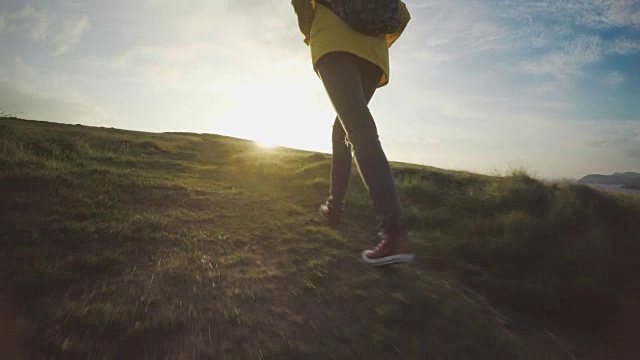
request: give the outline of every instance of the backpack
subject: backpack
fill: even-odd
[[[399,27],[400,22],[399,13],[399,0],[316,0],[317,3],[321,4],[328,8],[350,26],[354,29],[367,35],[376,36],[384,35],[394,33]]]

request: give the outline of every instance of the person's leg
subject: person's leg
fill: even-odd
[[[345,131],[337,115],[333,125],[332,136],[332,154],[331,173],[330,196],[327,202],[328,206],[334,209],[341,209],[343,206],[348,186],[352,165],[352,153],[351,145],[347,140]]]
[[[326,219],[330,225],[339,225],[342,221],[345,199],[351,172],[352,164],[352,148],[346,137],[346,133],[337,115],[333,124],[332,139],[332,157],[330,177],[330,181],[329,198],[319,206],[320,215]]]
[[[390,167],[381,145],[374,120],[368,108],[368,102],[374,93],[381,74],[377,67],[365,60],[346,53],[331,53],[320,59],[315,66],[352,146],[359,172],[372,200],[376,214],[380,219],[382,227],[382,237],[379,244],[374,249],[362,251],[362,257],[367,263],[377,266],[413,261],[414,255],[408,251],[408,233],[403,221],[399,202]]]
[[[382,72],[374,65],[353,55],[345,53],[332,53],[326,55],[317,62],[316,68],[350,142],[352,146],[360,174],[372,200],[376,215],[382,217],[386,216],[401,217],[400,206],[388,161],[380,143],[375,123],[368,107],[368,102],[374,92]]]
[[[343,126],[338,116],[336,116],[332,130],[332,155],[331,174],[330,195],[327,204],[333,208],[341,208],[344,204],[352,167],[352,148]],[[363,85],[363,92],[367,105],[376,91],[377,84],[371,84],[371,79],[375,79],[376,75],[379,74],[375,67],[372,72],[369,68],[369,72],[374,74],[368,74],[366,70],[361,76],[361,80],[363,84],[367,83],[367,87]]]

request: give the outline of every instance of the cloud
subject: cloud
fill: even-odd
[[[89,56],[84,59],[85,65],[113,71],[119,81],[149,81],[166,83],[173,81],[199,78],[201,82],[234,76],[242,77],[247,76],[259,77],[274,73],[274,68],[290,59],[303,56],[308,59],[308,50],[304,45],[295,24],[296,18],[290,3],[279,1],[223,1],[195,0],[187,6],[179,6],[174,2],[135,2],[118,9],[118,13],[124,13],[128,16],[113,16],[118,22],[116,36],[126,35],[126,39],[115,38],[102,54]],[[104,20],[96,16],[95,23],[100,23]],[[96,28],[96,35],[104,30]]]
[[[25,63],[19,56],[13,58],[12,64],[13,66],[12,73],[14,78],[18,78],[25,82],[33,83],[37,81],[38,75],[36,71]]]
[[[2,21],[3,25],[0,29],[4,28],[8,29],[9,32],[22,34],[27,36],[34,40],[44,40],[48,34],[54,19],[54,17],[48,10],[43,8],[37,9],[28,4],[20,10],[16,12],[5,14],[3,14]]]
[[[620,38],[615,41],[612,45],[609,50],[614,53],[626,55],[627,54],[632,54],[640,51],[640,40],[627,38]]]
[[[104,109],[92,104],[77,101],[54,96],[45,96],[38,94],[32,93],[13,82],[0,81],[0,108],[4,111],[11,114],[17,114],[21,117],[34,119],[67,123],[81,123],[91,125],[98,125],[106,117],[107,113]]]
[[[65,52],[75,45],[79,43],[85,30],[89,27],[89,22],[87,16],[83,16],[75,19],[67,19],[62,22],[58,31],[54,38],[52,40],[52,44],[53,48],[52,55],[57,56]]]
[[[537,59],[530,61],[526,61],[520,64],[520,68],[523,72],[539,75],[550,75],[560,79],[564,79],[571,75],[576,75],[581,73],[581,69],[586,65],[593,63],[601,59],[603,53],[602,40],[596,36],[580,36],[569,44],[566,48],[559,49],[546,54]]]
[[[640,121],[613,121],[601,120],[597,122],[587,122],[581,125],[584,136],[585,146],[593,148],[619,148],[631,146],[638,146],[640,150]]]
[[[632,54],[640,51],[639,31],[640,27],[640,3],[636,0],[599,0],[595,1],[577,0],[565,0],[561,1],[551,0],[538,1],[526,0],[499,0],[494,3],[494,10],[498,17],[509,23],[513,36],[507,39],[512,52],[521,58],[526,57],[516,68],[526,74],[547,75],[563,82],[584,74],[584,68],[613,54]]]
[[[71,118],[75,121],[82,119],[89,121],[105,118],[106,111],[89,99],[85,93],[77,90],[79,85],[86,84],[86,80],[77,75],[58,72],[39,70],[29,65],[20,56],[16,56],[8,61],[0,61],[0,77],[1,81],[0,106],[11,113],[23,112],[25,117],[40,119],[44,120],[69,122]]]
[[[412,18],[407,32],[403,35],[404,39],[399,46],[405,48],[413,43],[416,48],[412,50],[419,53],[418,57],[446,60],[452,58],[504,47],[504,40],[508,35],[508,29],[491,19],[492,10],[487,4],[476,1],[440,1],[418,6],[418,4],[408,4],[409,9],[412,13]]]
[[[640,6],[636,0],[600,0],[602,1],[585,2],[577,3],[583,6],[581,15],[581,19],[584,24],[599,28],[628,27],[640,29]],[[575,1],[569,1],[569,3],[576,3]]]
[[[79,43],[85,30],[89,27],[89,22],[87,16],[81,16],[73,18],[68,18],[63,15],[52,12],[49,8],[43,7],[37,7],[27,4],[20,10],[13,12],[2,13],[0,17],[0,33],[7,32],[12,35],[24,36],[36,42],[46,44],[52,48],[51,55],[57,56],[69,50],[70,48]]]
[[[164,82],[174,81],[180,79],[186,71],[194,70],[193,62],[198,61],[201,57],[210,55],[214,51],[214,47],[201,43],[186,43],[167,46],[144,46],[134,47],[114,56],[106,57],[92,57],[86,60],[90,66],[110,70],[118,74],[117,79],[137,82],[141,81]]]
[[[617,136],[613,137],[592,139],[591,139],[586,142],[586,145],[590,147],[599,148],[605,147],[609,145],[619,145],[628,143],[633,140],[626,136]]]
[[[640,29],[640,7],[637,0],[599,0],[595,1],[579,0],[565,0],[561,1],[553,0],[538,1],[508,0],[496,2],[496,8],[502,16],[523,19],[534,22],[538,19],[545,19],[549,21],[558,21],[568,26],[580,25],[596,29],[605,29],[626,27]]]
[[[623,84],[626,79],[626,78],[621,72],[617,71],[613,71],[606,75],[604,79],[604,84],[609,87],[612,88],[616,88]]]

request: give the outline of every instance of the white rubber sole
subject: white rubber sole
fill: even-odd
[[[378,259],[370,259],[366,256],[367,250],[364,250],[361,255],[363,260],[372,266],[382,266],[400,263],[408,263],[413,262],[415,258],[415,254],[402,254],[394,255]]]

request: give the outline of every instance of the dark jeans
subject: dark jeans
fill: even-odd
[[[342,206],[345,198],[351,171],[352,151],[361,177],[367,189],[377,216],[390,215],[396,217],[401,217],[401,210],[390,166],[380,143],[376,125],[368,106],[369,101],[373,95],[381,76],[381,70],[375,65],[354,55],[343,52],[336,52],[325,55],[317,61],[316,68],[337,114],[333,127],[332,142],[333,154],[331,172],[330,206]]]

